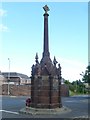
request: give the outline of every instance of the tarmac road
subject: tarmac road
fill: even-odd
[[[24,108],[25,106],[25,100],[29,97],[23,96],[16,97],[8,96],[3,96],[1,97],[0,95],[0,102],[2,99],[2,108],[0,108],[0,113],[2,113],[2,118],[79,118],[77,117],[83,118],[87,118],[89,113],[90,101],[90,97],[88,96],[80,96],[66,97],[62,97],[62,104],[70,109],[71,109],[71,112],[64,113],[59,115],[33,115],[23,114],[19,113],[20,109]]]

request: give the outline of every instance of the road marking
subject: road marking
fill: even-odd
[[[9,96],[13,98],[18,97],[16,96]]]
[[[71,100],[73,101],[64,101],[67,102],[79,102],[75,100]]]
[[[0,110],[0,112],[5,112],[13,114],[20,114],[17,112],[10,111],[4,110]]]
[[[84,116],[73,117],[76,118],[89,118],[89,116],[88,115],[84,115]]]

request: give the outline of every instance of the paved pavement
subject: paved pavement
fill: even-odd
[[[33,115],[23,114],[19,113],[20,110],[25,107],[25,101],[28,97],[23,96],[17,97],[7,96],[3,96],[1,97],[0,95],[0,103],[2,100],[2,107],[0,107],[0,115],[2,112],[2,117],[5,118],[87,118],[88,116],[89,111],[90,107],[90,97],[88,96],[80,96],[66,97],[62,97],[62,102],[63,106],[68,107],[70,110],[71,108],[71,111],[66,113],[55,115]]]

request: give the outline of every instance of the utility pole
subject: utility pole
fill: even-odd
[[[10,75],[10,58],[8,58],[9,63],[9,67],[8,76],[8,96],[10,94],[9,87]]]

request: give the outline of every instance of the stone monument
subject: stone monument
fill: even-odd
[[[59,63],[57,68],[57,63],[58,63],[55,57],[54,58],[53,63],[52,60],[50,58],[49,46],[48,29],[48,18],[49,14],[48,13],[49,9],[47,5],[46,4],[43,8],[45,12],[44,15],[44,38],[43,53],[41,61],[39,62],[38,58],[38,54],[36,52],[35,60],[36,64],[34,65],[32,65],[31,82],[31,107],[34,108],[43,108],[47,109],[60,108],[62,107],[61,98],[60,88],[61,86],[61,67]]]

